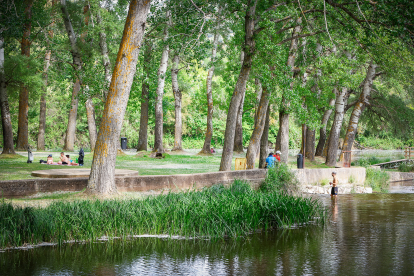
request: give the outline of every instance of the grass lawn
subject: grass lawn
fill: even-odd
[[[192,152],[181,152],[179,153],[169,152],[165,158],[161,159],[156,159],[149,157],[150,153],[140,152],[139,157],[135,153],[127,152],[127,154],[118,156],[116,162],[116,168],[138,171],[140,175],[163,175],[186,174],[213,172],[218,172],[222,155],[218,153],[211,156],[197,156],[193,150]],[[0,180],[34,179],[35,177],[31,176],[31,172],[38,170],[61,169],[75,169],[79,166],[63,166],[40,164],[38,160],[46,160],[47,154],[52,154],[55,162],[58,160],[59,152],[34,152],[34,161],[30,164],[26,163],[27,159],[27,152],[18,152],[19,154],[14,156],[6,155],[0,155]],[[315,162],[305,161],[305,168],[330,168],[324,164],[324,159],[316,157]],[[93,153],[85,153],[85,163],[83,168],[90,168],[92,163]],[[296,157],[289,157],[289,168],[296,168]],[[246,154],[233,154],[232,169],[234,171],[235,158],[244,158]],[[69,154],[74,160],[78,154],[74,152]],[[258,160],[256,160],[256,169],[258,166]]]

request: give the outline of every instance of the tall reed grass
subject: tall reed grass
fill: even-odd
[[[325,210],[319,201],[308,198],[295,197],[276,191],[264,192],[252,190],[248,183],[241,181],[235,181],[229,188],[219,184],[199,191],[192,190],[180,193],[171,193],[148,197],[141,200],[134,199],[128,200],[104,200],[68,202],[58,201],[45,208],[29,208],[13,207],[11,203],[0,202],[0,247],[17,246],[42,242],[53,242],[60,243],[71,240],[80,241],[91,241],[103,236],[125,238],[130,235],[151,234],[159,234],[178,235],[188,237],[203,237],[215,239],[227,237],[234,238],[245,236],[255,231],[260,231],[278,227],[288,227],[295,224],[304,225],[312,221],[321,221],[325,216]]]

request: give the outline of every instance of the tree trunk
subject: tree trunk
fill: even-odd
[[[245,95],[243,95],[243,96],[240,103],[238,112],[236,126],[235,131],[234,146],[233,151],[237,153],[242,153],[244,152],[243,143],[243,134],[242,121],[244,105]]]
[[[143,66],[144,78],[142,82],[141,105],[140,125],[139,134],[139,138],[138,142],[137,151],[148,151],[148,122],[149,100],[149,86],[150,72],[151,66],[150,66],[152,50],[152,43],[150,42],[146,44],[144,55],[144,62]]]
[[[106,101],[109,86],[111,81],[112,71],[112,69],[108,53],[108,49],[106,39],[106,34],[102,27],[101,26],[101,30],[99,33],[99,42],[102,58],[102,62],[104,67],[104,71],[106,84],[106,88],[104,91],[104,95]],[[97,18],[97,24],[100,25],[102,24],[102,19],[100,14],[98,11]]]
[[[18,124],[17,143],[16,148],[19,150],[25,150],[29,147],[28,140],[28,112],[29,106],[28,102],[29,98],[29,91],[27,86],[21,85],[20,89],[19,98],[19,107]],[[25,21],[23,29],[23,36],[21,42],[21,55],[28,57],[30,57],[30,47],[31,43],[30,39],[31,31],[31,22],[32,12],[33,0],[25,0],[25,8],[24,17]]]
[[[223,149],[223,152],[220,165],[220,171],[229,171],[231,168],[231,163],[233,155],[234,142],[236,122],[241,101],[245,94],[246,86],[252,65],[253,58],[255,54],[256,50],[254,38],[255,21],[255,17],[257,0],[248,2],[246,15],[245,18],[245,39],[243,47],[244,57],[241,70],[232,96],[229,108],[226,122],[226,126]]]
[[[281,162],[287,164],[288,160],[289,150],[289,108],[290,104],[284,96],[282,99],[282,110],[279,117],[280,123],[280,144],[281,158]],[[295,76],[294,72],[294,68],[296,56],[298,50],[299,38],[296,38],[291,41],[287,63],[287,65],[292,71],[292,78],[296,77]],[[297,26],[293,29],[292,37],[297,36],[301,33],[302,29],[302,19],[298,18],[296,22]],[[293,80],[291,86],[293,89]]]
[[[208,110],[207,115],[207,127],[206,131],[204,144],[202,149],[199,153],[206,154],[211,154],[211,141],[213,133],[213,106],[212,85],[212,81],[214,74],[215,67],[214,62],[216,61],[216,57],[218,44],[219,35],[216,30],[214,37],[212,53],[211,58],[211,66],[208,72],[206,83],[206,90]]]
[[[48,81],[48,71],[50,64],[51,52],[52,51],[48,50],[45,55],[45,62],[43,74],[44,84],[44,89],[42,94],[41,95],[40,104],[39,125],[39,129],[37,143],[37,150],[45,150],[45,139],[46,117],[46,111],[47,107],[46,102],[46,97]]]
[[[281,134],[280,136],[281,131],[282,127],[281,129],[281,123],[282,121],[280,120],[281,116],[282,118],[283,112],[279,112],[279,126],[278,132],[276,137],[275,146],[275,152],[281,150]]]
[[[66,133],[65,144],[63,149],[66,151],[74,151],[74,146],[76,127],[76,121],[78,105],[78,94],[80,90],[80,80],[78,76],[76,76],[74,81],[72,93],[71,106],[68,119],[68,125]],[[75,69],[75,75],[78,75],[81,69],[81,58],[79,50],[76,43],[76,35],[73,29],[70,19],[68,11],[66,5],[66,0],[61,0],[61,7],[62,15],[64,23],[68,36],[71,48],[71,52],[73,60],[73,64]]]
[[[259,168],[264,169],[266,165],[266,159],[268,155],[268,137],[269,131],[270,111],[270,105],[269,103],[266,113],[266,118],[264,127],[263,132],[261,137],[260,146]]]
[[[93,102],[91,98],[88,98],[85,104],[86,108],[87,118],[89,134],[90,145],[91,151],[94,151],[95,146],[97,138],[97,132],[95,116],[94,106]]]
[[[80,86],[80,80],[77,78],[73,86],[71,102],[71,108],[69,112],[68,123],[65,140],[65,144],[63,148],[64,151],[74,151],[74,146],[76,127],[76,123],[78,104],[78,95],[81,87]]]
[[[3,149],[2,154],[15,154],[13,140],[13,136],[11,119],[8,100],[7,89],[5,77],[4,64],[5,57],[4,56],[4,41],[2,37],[0,37],[0,103],[2,124],[3,136]]]
[[[175,101],[175,135],[173,151],[177,151],[182,150],[182,115],[181,111],[182,105],[182,94],[179,88],[178,82],[179,60],[179,56],[175,55],[173,59],[173,63],[171,71],[172,87],[174,97]]]
[[[163,109],[162,105],[164,92],[165,80],[165,76],[167,68],[168,63],[169,51],[169,45],[165,45],[161,58],[161,60],[158,72],[158,84],[156,92],[155,118],[155,128],[154,143],[154,147],[153,152],[164,153],[163,142]],[[171,17],[170,12],[167,12],[167,19],[169,23],[167,25],[164,29],[164,42],[166,42],[168,38],[168,29],[171,24]]]
[[[255,162],[260,145],[261,139],[265,125],[266,121],[267,112],[270,98],[270,94],[265,86],[263,90],[261,97],[260,102],[255,115],[255,123],[253,132],[251,136],[249,145],[248,147],[246,156],[247,160],[247,169],[254,169]]]
[[[306,124],[302,124],[302,137],[300,153],[301,154],[304,156],[305,156],[306,146],[306,142],[307,128]]]
[[[345,111],[345,107],[347,100],[349,96],[348,88],[343,87],[341,90],[336,89],[335,113],[334,122],[333,122],[329,138],[327,151],[326,160],[325,164],[329,166],[335,166],[336,162],[338,146],[340,132],[342,125]]]
[[[331,99],[329,103],[329,107],[325,111],[321,122],[322,126],[320,129],[320,136],[318,144],[316,150],[315,155],[318,156],[323,156],[323,151],[327,137],[326,138],[327,130],[326,132],[327,124],[328,122],[333,110],[331,107],[333,107],[335,103],[335,98]]]
[[[305,157],[309,159],[311,161],[315,161],[315,131],[316,130],[307,128],[306,133],[306,142],[305,153]]]
[[[358,126],[359,120],[365,108],[369,103],[369,99],[372,88],[373,82],[376,76],[376,71],[377,65],[371,62],[368,68],[367,74],[363,84],[363,88],[357,103],[354,108],[350,118],[342,149],[342,151],[352,151],[352,146],[354,142]],[[344,162],[350,163],[350,159],[351,155],[346,153],[345,156],[341,154],[340,156],[341,158],[345,157]]]
[[[115,177],[115,164],[121,128],[132,84],[136,69],[140,47],[143,39],[147,15],[150,7],[150,2],[143,0],[132,0],[129,5],[129,9],[120,46],[117,57],[109,91],[95,148],[92,166],[87,188],[87,192],[105,194],[116,192]]]

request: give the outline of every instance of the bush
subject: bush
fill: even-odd
[[[414,171],[414,166],[406,163],[401,163],[398,167],[398,171],[403,172],[410,172]]]
[[[265,181],[260,185],[259,189],[264,192],[272,192],[276,191],[279,192],[284,192],[289,194],[293,194],[297,192],[298,188],[298,184],[299,184],[293,171],[289,169],[287,165],[279,162],[279,165],[269,169]]]
[[[372,188],[374,192],[380,192],[387,193],[389,188],[389,182],[388,184],[389,176],[385,171],[368,167],[366,170],[366,179],[365,184],[366,184]]]

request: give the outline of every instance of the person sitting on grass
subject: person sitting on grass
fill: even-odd
[[[275,161],[276,163],[276,159],[273,155],[273,153],[270,153],[268,157],[266,159],[266,167],[264,168],[270,168],[274,167]]]
[[[60,155],[60,157],[61,161],[57,163],[59,164],[66,165],[70,165],[77,166],[78,164],[69,159],[70,158],[63,153],[65,152],[61,152]]]
[[[280,151],[276,151],[275,155],[273,156],[276,158],[277,162],[280,162],[280,156],[281,152]]]
[[[52,165],[53,163],[53,158],[51,154],[49,156],[48,154],[47,160],[47,164]]]

